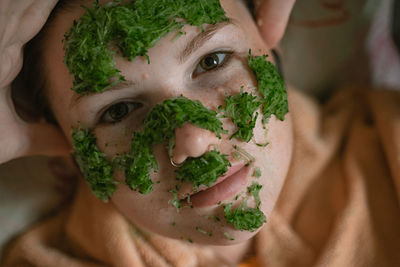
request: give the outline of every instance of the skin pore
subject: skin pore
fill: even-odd
[[[250,14],[240,1],[225,0],[220,2],[231,22],[215,26],[205,25],[205,31],[214,27],[205,38],[195,38],[203,35],[199,27],[187,26],[183,28],[185,34],[176,40],[176,34],[172,33],[161,39],[148,53],[151,64],[143,57],[137,57],[132,62],[115,55],[116,66],[127,81],[102,93],[92,93],[82,96],[71,91],[72,81],[67,68],[63,63],[64,53],[62,42],[64,33],[70,28],[74,19],[78,19],[84,12],[79,8],[59,15],[49,31],[45,59],[45,70],[48,74],[49,83],[48,98],[56,119],[71,144],[71,129],[82,126],[89,128],[96,135],[98,148],[111,160],[114,156],[129,152],[133,132],[138,131],[145,116],[156,104],[170,98],[182,95],[193,100],[199,100],[206,107],[215,110],[224,103],[225,95],[238,94],[242,85],[244,91],[250,92],[257,84],[255,77],[248,65],[247,60],[249,47],[255,55],[267,54],[268,50],[258,33]],[[154,146],[154,154],[159,164],[159,172],[151,174],[151,179],[156,182],[152,194],[144,195],[134,191],[121,182],[110,201],[123,215],[140,228],[173,238],[190,239],[197,243],[218,246],[218,250],[227,257],[236,255],[239,261],[242,254],[237,252],[234,247],[243,252],[256,232],[240,231],[234,229],[232,225],[214,220],[212,216],[224,218],[222,205],[208,205],[197,208],[184,207],[178,212],[169,202],[172,198],[171,189],[176,189],[175,168],[171,163],[168,152],[162,144]],[[286,115],[284,122],[271,117],[266,125],[267,131],[263,128],[260,116],[257,120],[253,139],[248,143],[229,138],[236,128],[229,119],[222,119],[224,128],[230,132],[219,139],[210,131],[188,124],[176,130],[175,135],[174,162],[179,163],[190,157],[197,157],[217,146],[222,153],[227,155],[233,166],[243,167],[246,162],[243,158],[237,159],[233,156],[235,151],[234,146],[238,146],[250,153],[256,160],[246,169],[247,174],[244,183],[236,183],[239,187],[236,193],[244,192],[236,201],[235,196],[227,198],[222,202],[238,204],[246,197],[247,187],[252,185],[255,180],[264,187],[259,192],[261,210],[268,217],[275,203],[283,184],[290,160],[292,144],[290,115]],[[113,123],[110,108],[122,103],[129,108],[130,113],[117,122]],[[207,72],[201,66],[201,62],[208,54],[220,57],[222,63],[216,68]],[[184,182],[178,191],[178,195],[191,194],[193,189],[191,184]],[[120,182],[124,181],[124,173],[118,170],[113,177]],[[261,177],[255,178],[250,175],[257,166],[261,171]],[[255,144],[269,141],[270,145],[261,148]],[[257,205],[251,196],[248,203],[253,206]],[[228,245],[229,254],[219,245]],[[212,232],[212,236],[207,235],[197,229]],[[226,234],[235,239],[230,240]]]

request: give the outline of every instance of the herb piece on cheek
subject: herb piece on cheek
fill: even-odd
[[[257,178],[261,177],[261,173],[262,175],[260,168],[256,167],[258,168],[255,168],[253,174],[251,175]]]
[[[255,161],[255,158],[249,153],[240,147],[236,145],[234,145],[233,148],[237,150],[237,152],[241,154],[246,160],[247,158],[247,165],[250,164],[250,163]]]
[[[247,208],[245,202],[242,202],[236,210],[232,210],[232,203],[227,204],[224,208],[225,218],[227,222],[232,224],[237,229],[241,231],[248,231],[252,232],[256,230],[262,226],[266,221],[266,217],[259,208]]]
[[[220,176],[227,172],[230,161],[225,157],[227,156],[219,153],[221,152],[214,150],[206,153],[200,157],[196,158],[192,158],[185,161],[182,167],[176,170],[176,176],[177,180],[182,181],[187,181],[192,183],[195,191],[197,190],[197,188],[203,185],[208,187],[215,183]]]
[[[257,78],[258,85],[258,89],[263,99],[262,114],[263,112],[263,124],[265,124],[273,113],[279,120],[283,121],[285,116],[288,111],[288,106],[287,95],[283,79],[281,77],[275,67],[272,63],[266,60],[267,55],[251,57],[251,50],[249,51],[248,62],[249,66],[255,74]]]
[[[106,160],[106,156],[98,149],[95,136],[87,129],[78,128],[72,132],[72,139],[74,150],[74,157],[91,189],[94,194],[100,199],[107,202],[109,199],[116,190],[116,181],[113,180],[113,166]]]
[[[173,194],[173,199],[169,200],[168,203],[173,205],[176,209],[177,212],[179,212],[179,210],[181,207],[181,203],[179,197],[178,199],[178,194],[176,190],[170,190],[169,192]]]
[[[249,142],[253,136],[253,130],[255,126],[256,120],[259,114],[254,112],[261,106],[261,102],[257,101],[260,99],[258,97],[248,93],[241,90],[239,94],[229,96],[225,98],[225,106],[224,110],[225,116],[229,116],[232,120],[232,121],[237,127],[237,131],[229,138],[231,139],[235,137],[245,142]]]
[[[200,26],[204,24],[215,24],[219,22],[228,20],[218,0],[160,0],[156,1],[138,0],[123,5],[120,0],[116,0],[102,6],[96,1],[92,8],[85,8],[86,12],[71,28],[65,35],[64,43],[65,55],[64,61],[70,72],[74,77],[73,90],[78,93],[97,92],[102,92],[114,84],[125,79],[115,67],[112,48],[116,47],[125,58],[132,60],[138,56],[147,56],[147,51],[157,43],[159,39],[171,32],[181,30],[185,24]]]
[[[262,185],[258,184],[257,182],[253,182],[252,185],[247,188],[248,192],[253,196],[256,202],[256,207],[258,208],[261,204],[261,203],[260,199],[259,194],[260,189],[261,191]]]
[[[125,174],[125,180],[127,185],[133,190],[139,189],[139,193],[145,194],[149,193],[153,191],[153,183],[150,177],[150,170],[158,171],[158,165],[151,146],[146,145],[148,141],[146,136],[140,133],[135,133],[133,139],[131,143],[131,153],[127,154],[122,158],[124,158]]]
[[[212,235],[212,233],[205,230],[199,227],[196,227],[196,231],[197,231],[201,233],[209,236],[210,238]]]

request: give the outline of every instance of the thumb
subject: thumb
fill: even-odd
[[[257,8],[256,12],[257,22],[259,30],[267,45],[271,48],[276,48],[279,42],[282,38],[286,28],[291,12],[296,0],[264,0],[258,5],[256,5]]]

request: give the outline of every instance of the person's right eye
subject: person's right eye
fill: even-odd
[[[100,123],[116,123],[121,121],[125,118],[132,112],[137,109],[138,109],[143,106],[142,105],[141,103],[133,102],[121,102],[114,104],[104,111],[100,118]]]

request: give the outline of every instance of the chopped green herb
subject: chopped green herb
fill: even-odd
[[[235,137],[245,142],[249,142],[253,136],[253,131],[258,115],[256,111],[261,105],[258,97],[243,91],[241,89],[240,93],[235,95],[225,97],[225,106],[224,110],[225,116],[229,116],[237,127],[237,131],[230,137],[231,139]]]
[[[193,243],[193,240],[191,238],[187,238],[188,242]]]
[[[254,198],[255,199],[257,208],[261,205],[261,202],[259,196],[259,191],[260,191],[262,187],[263,186],[257,183],[258,182],[253,182],[252,185],[247,188],[248,191]]]
[[[233,155],[234,159],[238,160],[238,159],[242,158],[242,156],[239,152],[235,151],[234,150]]]
[[[85,179],[88,183],[93,193],[100,199],[104,201],[108,201],[115,191],[117,182],[113,178],[113,166],[106,160],[106,155],[101,152],[97,146],[95,136],[87,129],[80,128],[72,131],[72,140],[74,148],[74,157]]]
[[[133,139],[131,143],[131,152],[124,156],[125,178],[126,184],[133,190],[139,189],[139,192],[143,194],[147,194],[153,191],[153,183],[150,177],[150,170],[158,171],[158,164],[155,157],[151,146],[147,145],[147,136],[141,133],[135,133]]]
[[[222,202],[220,200],[217,204],[217,205],[221,205]]]
[[[275,67],[272,63],[266,60],[267,56],[252,56],[250,49],[248,59],[248,64],[255,74],[257,78],[258,86],[258,90],[263,98],[263,104],[262,108],[263,118],[263,124],[265,124],[272,114],[282,121],[284,120],[284,117],[288,111],[288,106],[287,95],[283,79],[281,77]]]
[[[262,226],[266,221],[266,217],[259,208],[249,208],[242,202],[236,210],[232,210],[232,202],[224,207],[225,218],[227,222],[232,224],[237,229],[241,231],[248,231],[252,232],[256,230]]]
[[[172,224],[175,228],[177,224],[176,223],[176,222],[173,222]]]
[[[173,194],[173,199],[169,200],[168,203],[173,205],[176,209],[177,212],[179,212],[179,210],[181,207],[181,202],[179,198],[178,197],[177,191],[173,190],[168,191]]]
[[[148,50],[156,45],[159,39],[174,31],[178,32],[187,24],[201,27],[205,24],[215,24],[219,22],[228,20],[218,0],[163,0],[156,1],[136,0],[126,4],[121,4],[121,0],[116,0],[100,7],[97,0],[91,8],[84,8],[86,12],[71,28],[65,35],[64,45],[65,51],[65,57],[64,61],[70,72],[74,77],[73,90],[78,93],[101,92],[113,85],[125,79],[116,68],[113,55],[117,49],[127,60],[132,60],[138,56],[145,56],[149,59],[147,54]]]
[[[257,146],[261,147],[265,147],[269,145],[269,142],[265,142],[267,143],[256,143]]]
[[[203,234],[207,235],[211,237],[212,235],[212,233],[205,230],[199,227],[196,227],[196,231],[198,231]]]
[[[261,177],[261,173],[262,175],[260,168],[256,167],[253,172],[252,176],[256,177],[257,178]]]
[[[235,240],[233,237],[226,232],[224,232],[224,235],[230,240]]]
[[[248,164],[256,160],[255,159],[251,154],[250,154],[246,151],[240,147],[236,145],[233,146],[234,148],[235,149],[244,156],[245,156],[248,161]]]
[[[219,151],[214,150],[207,152],[200,157],[196,158],[191,158],[185,161],[182,167],[175,171],[176,175],[176,179],[180,181],[187,181],[192,183],[194,190],[203,185],[208,187],[212,185],[220,176],[227,172],[230,163],[226,156],[220,153]]]

